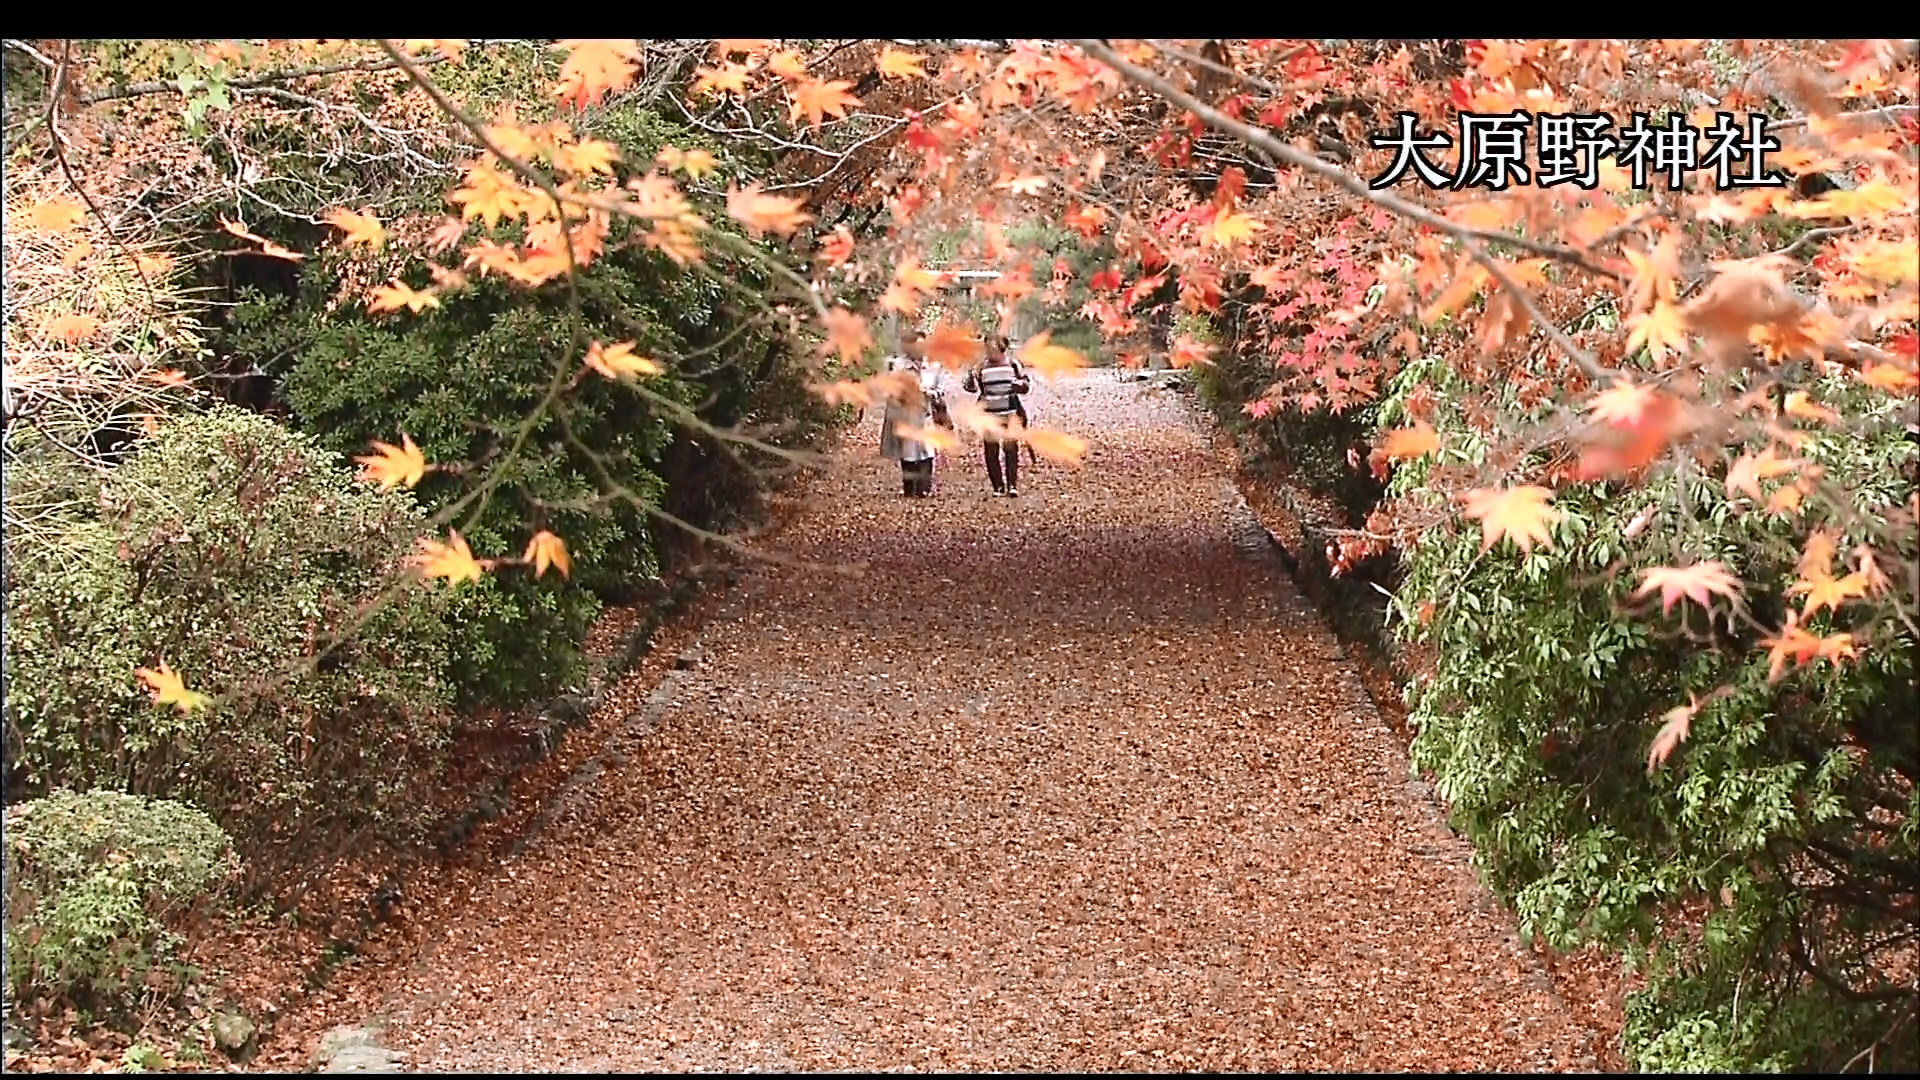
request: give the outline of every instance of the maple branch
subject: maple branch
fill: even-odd
[[[3,39],[4,46],[16,49],[27,54],[43,66],[51,70],[57,66],[55,61],[45,55],[26,42],[16,39]]]
[[[1284,97],[1285,89],[1257,76],[1245,73],[1226,65],[1218,63],[1206,57],[1171,46],[1161,40],[1147,39],[1146,43],[1159,52],[1238,80],[1275,98]]]
[[[1913,112],[1920,109],[1920,105],[1910,104],[1893,104],[1869,109],[1834,114],[1832,120],[1841,122],[1875,118],[1891,120],[1894,115]],[[1768,131],[1773,132],[1802,128],[1808,125],[1810,118],[1803,116],[1774,121],[1768,125]]]
[[[1481,244],[1504,243],[1568,263],[1617,281],[1619,273],[1594,265],[1574,249],[1464,226],[1387,193],[1372,190],[1363,180],[1347,171],[1289,145],[1261,129],[1236,121],[1174,86],[1163,77],[1125,61],[1101,41],[1077,38],[1074,42],[1135,83],[1160,94],[1211,125],[1276,158],[1330,180],[1351,193],[1408,218],[1452,235],[1503,289],[1507,289],[1561,350],[1593,378],[1605,380],[1608,371],[1544,314],[1530,295],[1515,282]]]
[[[231,90],[252,90],[299,79],[352,72],[376,72],[386,70],[404,69],[404,65],[389,59],[364,58],[360,60],[278,71],[228,81],[225,85]],[[94,92],[79,97],[80,104],[88,105],[106,101],[169,93],[178,94],[183,92],[177,82],[151,80]],[[437,53],[433,55],[407,59],[409,63],[424,67],[447,62],[449,58],[444,54]]]
[[[1471,238],[1487,243],[1505,244],[1579,267],[1595,275],[1618,281],[1622,279],[1619,272],[1590,262],[1582,252],[1565,246],[1462,225],[1391,194],[1375,190],[1357,176],[1314,155],[1299,150],[1262,129],[1237,121],[1176,87],[1164,77],[1126,61],[1102,41],[1094,39],[1072,39],[1078,45],[1134,83],[1166,98],[1211,126],[1279,160],[1327,179],[1350,193],[1400,215],[1464,241]]]

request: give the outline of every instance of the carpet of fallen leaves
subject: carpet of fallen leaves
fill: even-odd
[[[1591,1032],[1588,1046],[1601,1071],[1628,1071],[1621,1044],[1626,995],[1645,980],[1626,971],[1620,954],[1596,943],[1565,954],[1536,941],[1529,945],[1546,969],[1555,989]],[[1231,436],[1216,426],[1213,430],[1215,451],[1271,540],[1296,553],[1305,541],[1299,523],[1276,495],[1275,488],[1285,484],[1294,503],[1313,505],[1325,520],[1336,520],[1339,512],[1331,501],[1291,482],[1284,471],[1248,469]],[[1381,716],[1406,746],[1413,738],[1402,693],[1406,674],[1389,658],[1377,655],[1362,643],[1347,642],[1347,652]],[[1317,603],[1330,602],[1311,579],[1298,582]],[[1443,812],[1446,803],[1434,794]]]
[[[1095,442],[1085,468],[1022,464],[1021,499],[993,499],[973,453],[943,459],[933,500],[901,499],[896,466],[877,457],[877,416],[849,439],[778,546],[792,560],[863,567],[863,576],[769,564],[721,598],[663,702],[654,663],[633,674],[627,715],[593,781],[566,790],[551,822],[523,852],[463,878],[458,901],[417,913],[412,946],[346,969],[304,1010],[278,1026],[256,1067],[302,1066],[325,1025],[374,1020],[419,1070],[1592,1070],[1591,1031],[1561,999],[1468,867],[1466,850],[1408,778],[1405,752],[1331,634],[1286,576],[1182,400],[1095,373],[1035,392],[1033,418]]]

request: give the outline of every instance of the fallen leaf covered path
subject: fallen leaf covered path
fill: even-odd
[[[851,436],[780,547],[799,561],[867,564],[858,580],[785,565],[756,570],[702,633],[697,656],[617,737],[604,771],[572,792],[528,850],[508,860],[409,965],[347,973],[383,1004],[384,1040],[419,1070],[1517,1070],[1590,1068],[1586,1038],[1472,874],[1333,637],[1277,567],[1182,401],[1097,372],[1036,390],[1033,421],[1088,437],[1096,449],[1080,471],[1022,461],[1021,499],[992,499],[975,455],[945,458],[933,500],[901,499],[897,467],[877,456],[877,417]]]

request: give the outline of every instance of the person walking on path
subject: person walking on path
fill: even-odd
[[[996,335],[990,343],[987,356],[968,373],[963,388],[978,395],[978,401],[983,410],[1003,424],[1017,419],[1021,410],[1020,395],[1030,392],[1030,382],[1018,360],[1008,355],[1006,338]],[[985,461],[994,496],[1018,497],[1019,440],[990,434],[984,439]]]
[[[888,359],[888,371],[913,373],[918,379],[921,392],[918,402],[904,402],[890,398],[884,410],[880,449],[882,456],[900,461],[903,497],[931,497],[936,451],[928,442],[899,435],[900,429],[925,430],[935,425],[945,412],[946,376],[937,366],[925,362],[922,333],[915,332],[905,342],[902,353]]]

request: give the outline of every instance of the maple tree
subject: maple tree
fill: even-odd
[[[460,170],[442,205],[384,218],[359,192],[340,192],[307,248],[264,236],[257,208],[218,218],[228,242],[289,265],[347,249],[381,271],[350,278],[338,302],[389,320],[429,319],[465,289],[571,287],[624,244],[660,254],[687,276],[726,280],[721,260],[755,262],[768,276],[763,302],[813,359],[819,396],[836,404],[914,395],[915,387],[869,368],[892,323],[927,320],[935,362],[963,366],[1028,303],[1061,309],[1072,288],[1107,352],[1203,369],[1231,365],[1258,385],[1235,409],[1269,429],[1358,412],[1380,427],[1377,449],[1351,462],[1391,491],[1336,547],[1336,568],[1403,551],[1426,595],[1416,627],[1461,657],[1480,654],[1437,581],[1487,573],[1529,591],[1570,566],[1629,581],[1608,603],[1662,598],[1622,640],[1654,633],[1682,601],[1728,615],[1701,635],[1679,611],[1680,627],[1722,683],[1650,680],[1669,701],[1639,701],[1653,749],[1609,758],[1659,770],[1699,753],[1714,719],[1856,677],[1901,700],[1899,654],[1916,637],[1920,584],[1912,572],[1920,493],[1879,466],[1908,463],[1920,374],[1920,270],[1916,270],[1916,67],[1910,41],[1016,41],[968,44],[728,39],[710,42],[564,41],[542,92],[575,119],[631,93],[659,93],[693,129],[769,152],[772,168],[751,176],[704,148],[671,145],[641,156],[569,124],[463,109],[436,82],[473,61],[464,42],[338,42],[325,57],[405,91],[365,123],[430,128]],[[1597,162],[1592,184],[1481,189],[1378,183],[1395,155],[1372,140],[1403,116],[1421,131],[1455,132],[1458,113],[1650,114],[1711,130],[1720,114],[1770,116],[1786,184],[1717,188],[1710,169],[1639,185],[1619,162]],[[627,340],[579,334],[554,349],[552,382],[534,389],[527,429],[600,376],[668,412],[675,402],[649,385],[692,359]],[[461,537],[479,510],[442,516],[412,566],[453,586],[517,565],[572,574],[566,530],[532,527],[522,557],[479,558]],[[317,42],[207,46],[188,66],[210,85],[264,97],[285,65],[323,59]],[[412,488],[444,466],[475,470],[479,507],[527,437],[484,466],[431,460],[398,431],[364,460],[381,486]],[[1914,772],[1909,745],[1880,739],[1865,749],[1880,801],[1911,815]],[[953,417],[963,432],[1019,438],[1052,459],[1077,464],[1089,448],[1069,430],[1008,429],[962,404]],[[1009,238],[1017,224],[1061,221],[1102,263],[1083,269]],[[73,200],[42,197],[20,207],[30,232],[63,236],[94,216]],[[1087,355],[1042,332],[1023,342],[1022,356],[1040,377],[1083,367]],[[939,298],[951,263],[999,270],[958,317]],[[40,324],[40,347],[75,350],[102,331],[78,308]],[[1596,646],[1585,669],[1593,679],[1625,648]],[[388,167],[421,169],[407,148]],[[935,237],[959,245],[936,260]]]

